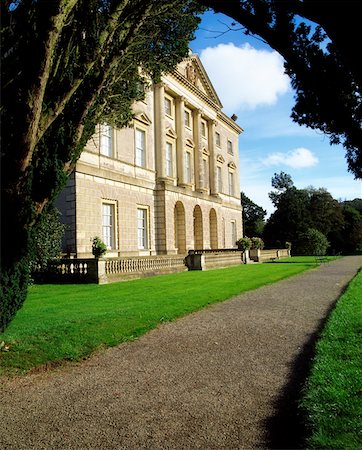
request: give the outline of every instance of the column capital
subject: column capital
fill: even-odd
[[[186,99],[186,97],[182,96],[177,96],[175,99],[176,101],[185,103]]]
[[[157,88],[164,88],[166,87],[166,83],[162,81],[161,81],[154,86]]]

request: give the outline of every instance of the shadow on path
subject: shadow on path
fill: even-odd
[[[302,411],[299,407],[305,382],[309,376],[315,354],[315,349],[316,343],[335,305],[335,302],[329,309],[327,314],[320,322],[317,331],[313,333],[291,365],[291,369],[289,378],[279,395],[274,402],[274,408],[277,412],[272,416],[266,418],[264,425],[267,432],[267,448],[274,449],[306,449],[305,444],[307,436],[306,420]]]

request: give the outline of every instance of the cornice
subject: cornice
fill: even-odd
[[[218,111],[217,114],[218,119],[220,120],[231,127],[231,128],[239,134],[241,134],[244,130],[234,121],[224,113],[222,111]]]

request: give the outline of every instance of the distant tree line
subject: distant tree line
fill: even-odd
[[[282,172],[273,176],[272,183],[274,190],[270,192],[269,196],[276,209],[266,222],[264,219],[267,212],[249,199],[245,194],[241,192],[241,200],[244,210],[244,235],[262,237],[267,247],[285,247],[287,241],[292,244],[292,253],[297,254],[352,253],[362,250],[362,199],[356,199],[348,201],[338,201],[324,188],[315,188],[311,186],[303,189],[296,189],[290,175]]]

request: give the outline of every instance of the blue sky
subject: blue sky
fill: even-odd
[[[290,118],[291,109],[294,103],[293,92],[288,79],[283,73],[283,61],[279,55],[261,41],[250,36],[246,36],[240,31],[231,31],[224,33],[233,20],[223,15],[208,12],[204,15],[195,39],[190,45],[192,51],[199,55],[224,106],[223,111],[229,115],[237,114],[237,123],[245,130],[239,140],[239,151],[241,174],[241,190],[255,202],[271,213],[274,209],[267,195],[271,188],[271,179],[274,174],[283,171],[290,174],[297,189],[309,186],[326,188],[336,199],[348,200],[362,196],[362,181],[356,179],[347,170],[343,146],[330,146],[328,137],[319,132],[294,124]],[[208,30],[221,32],[215,33]]]

